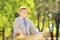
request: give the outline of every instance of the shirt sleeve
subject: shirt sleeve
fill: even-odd
[[[36,31],[34,27],[32,22],[30,20],[30,33],[33,34],[37,34],[41,32]]]
[[[14,24],[13,31],[14,29],[14,36],[15,38],[16,34],[18,27],[18,20],[15,19]]]

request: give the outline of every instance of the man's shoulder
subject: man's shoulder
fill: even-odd
[[[16,17],[18,18],[15,18],[15,22],[16,21],[20,20],[20,17]]]
[[[27,19],[27,21],[31,22],[31,19]]]

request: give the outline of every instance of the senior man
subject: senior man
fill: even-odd
[[[31,20],[26,18],[26,17],[28,13],[28,11],[26,7],[25,6],[21,6],[18,11],[19,17],[16,18],[14,22],[14,37],[16,37],[16,35],[20,35],[21,32],[23,35],[30,35],[41,34],[42,37],[44,33],[45,32],[37,32],[35,29]],[[19,30],[18,31],[18,29],[19,29]]]

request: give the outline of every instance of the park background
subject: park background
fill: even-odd
[[[27,18],[31,19],[33,23],[35,28],[39,30],[41,32],[44,30],[46,30],[47,33],[49,33],[47,36],[50,34],[53,35],[55,37],[57,37],[59,33],[59,37],[60,35],[60,0],[0,0],[0,40],[2,40],[6,39],[7,38],[8,40],[8,36],[9,37],[11,32],[13,28],[13,24],[16,17],[17,18],[19,15],[17,13],[19,7],[24,5],[25,6],[27,7],[28,11],[28,13]],[[3,38],[4,38],[5,39],[3,39]]]

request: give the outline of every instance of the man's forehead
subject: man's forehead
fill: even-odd
[[[19,10],[28,10],[26,8],[22,8]]]

